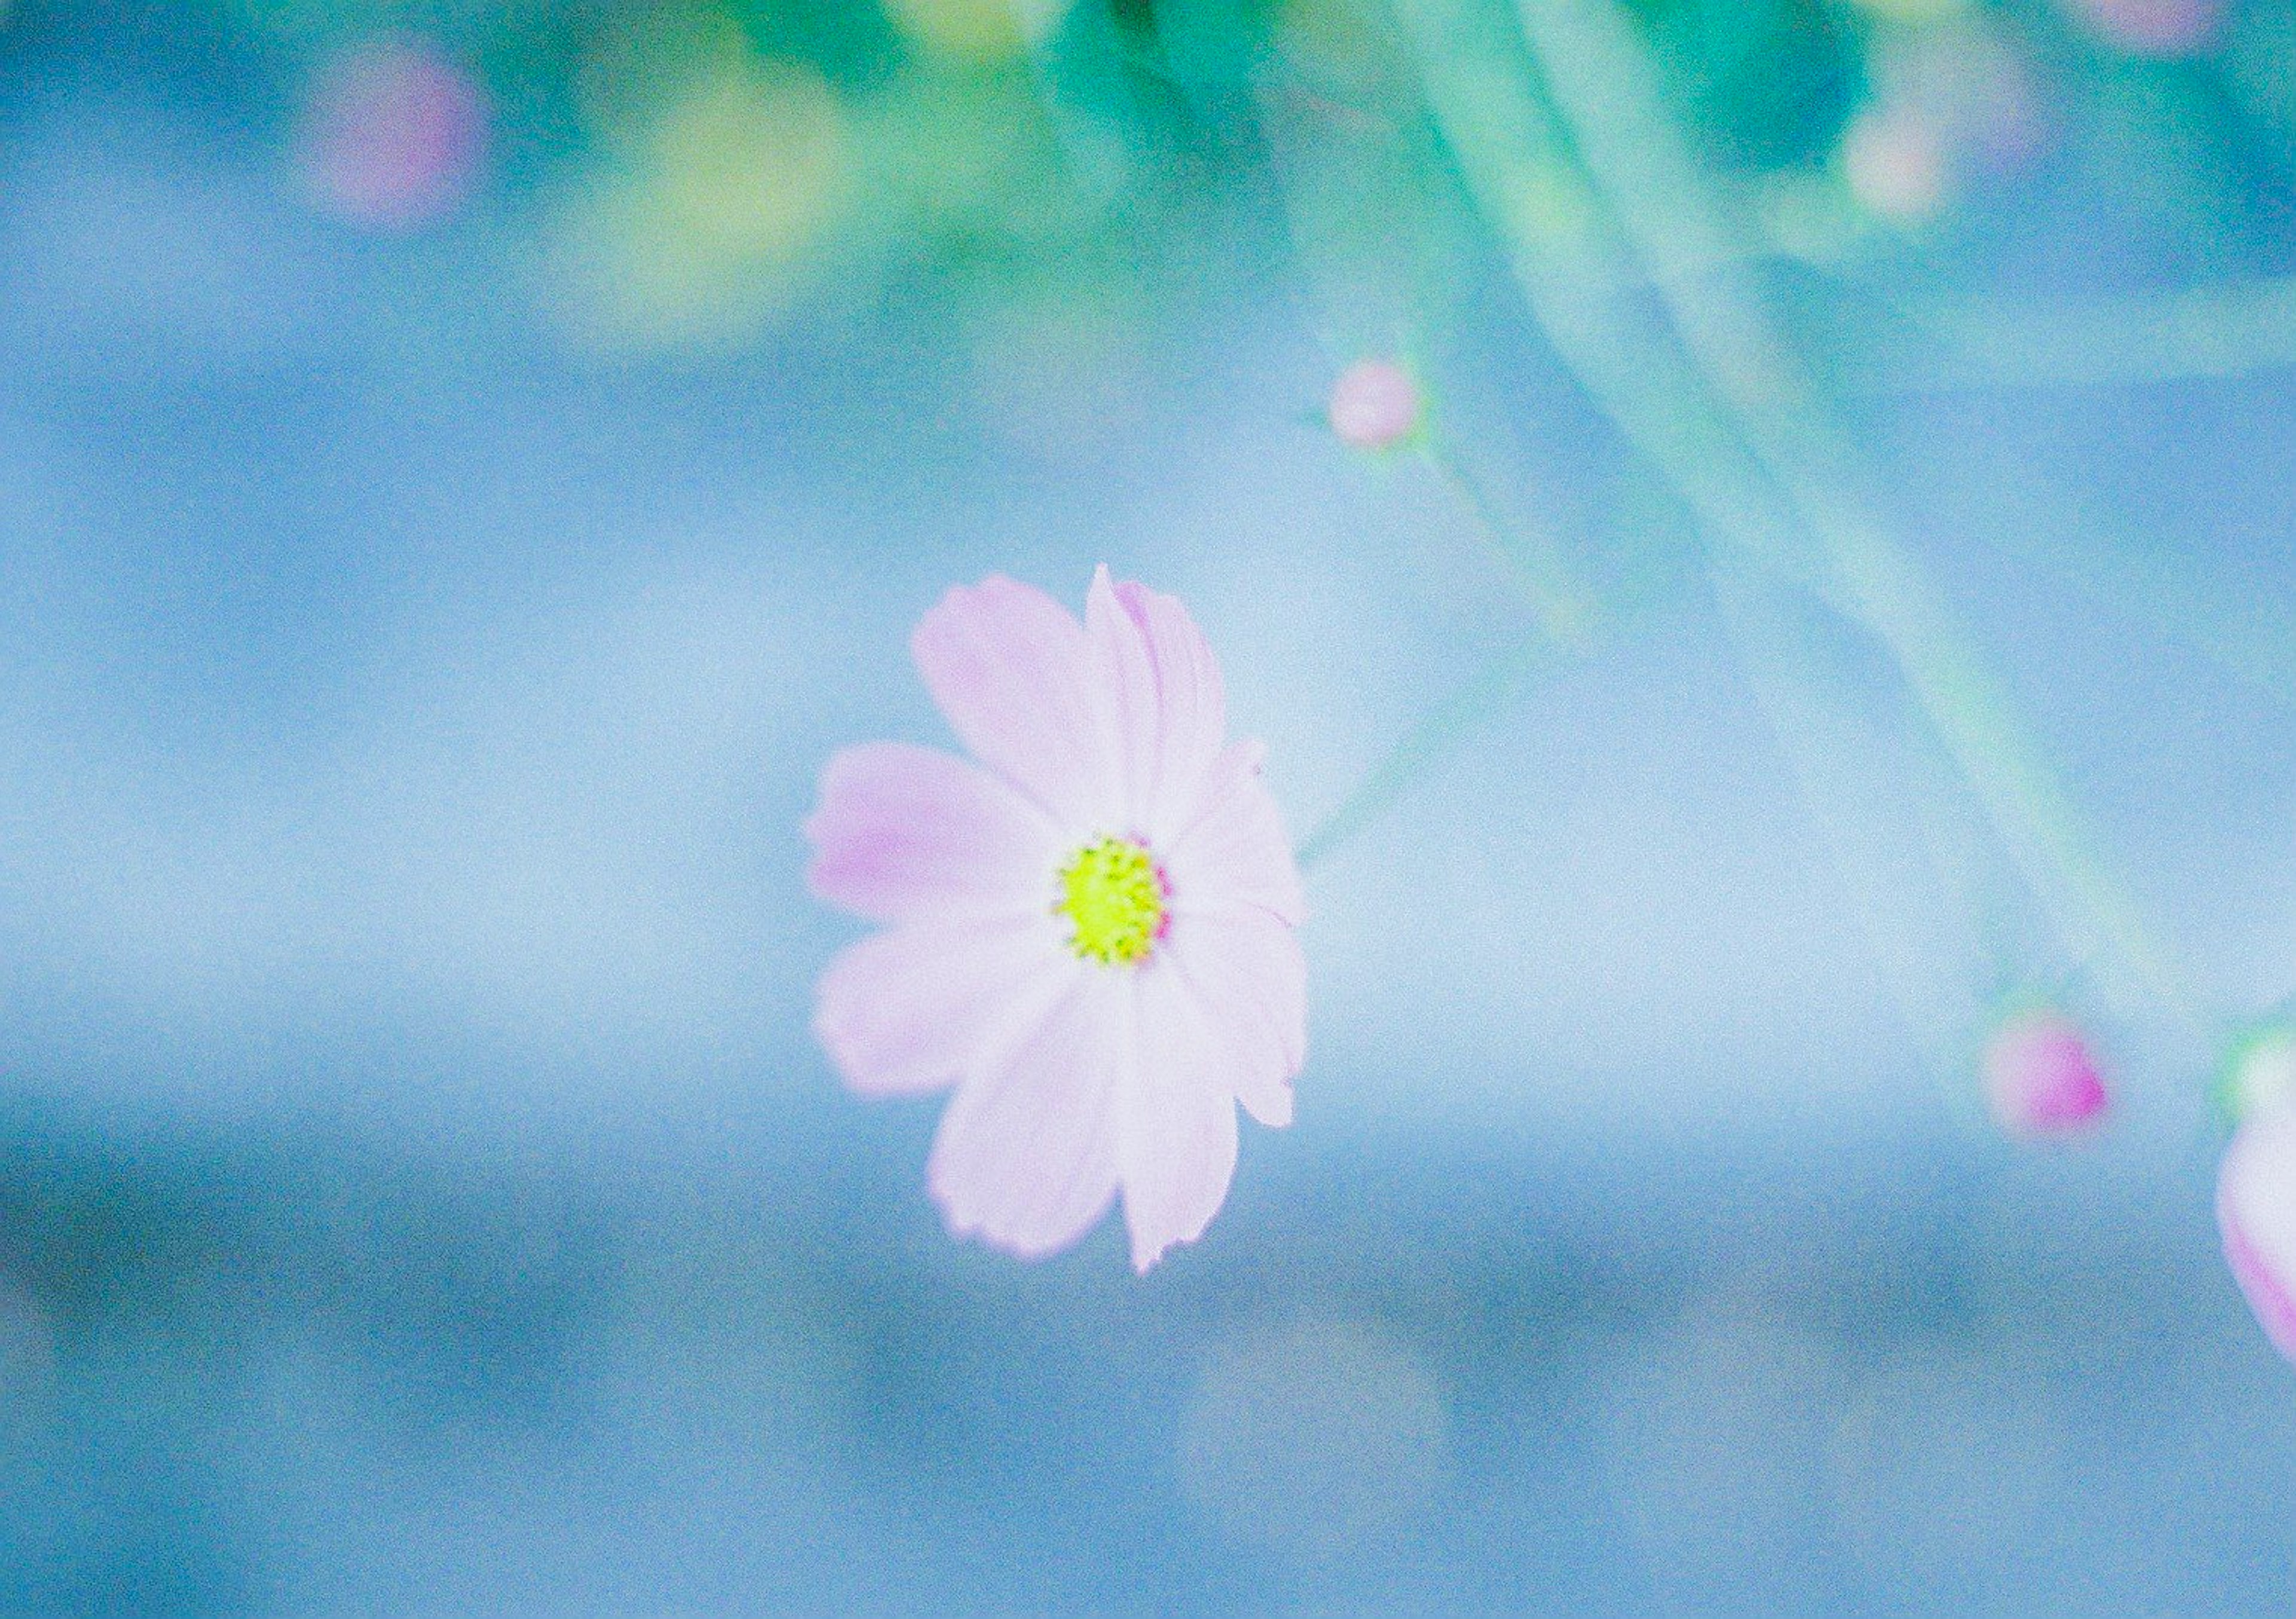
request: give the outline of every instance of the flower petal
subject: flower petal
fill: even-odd
[[[851,1089],[865,1094],[903,1094],[932,1090],[983,1069],[1033,1019],[1040,1020],[1062,984],[1065,955],[1050,918],[939,919],[913,922],[873,935],[848,948],[832,961],[818,982],[814,1030]]]
[[[936,911],[1029,914],[1049,904],[1059,848],[1058,835],[1042,813],[996,777],[947,752],[882,741],[848,748],[833,756],[823,773],[819,805],[804,829],[816,851],[807,878],[818,897],[877,920],[896,920]]]
[[[1043,592],[1002,576],[992,576],[976,587],[953,587],[921,621],[912,637],[912,653],[937,704],[970,751],[1002,773],[1068,830],[1116,832],[1119,789],[1108,703],[1090,641],[1076,617]]]
[[[1160,951],[1202,1010],[1230,1067],[1228,1083],[1240,1101],[1263,1124],[1276,1128],[1291,1124],[1293,1115],[1292,1077],[1300,1070],[1305,1055],[1306,965],[1296,935],[1290,926],[1257,906],[1239,905],[1222,912],[1179,913]]]
[[[1087,603],[1086,626],[1101,665],[1118,732],[1132,830],[1144,833],[1152,843],[1167,840],[1183,828],[1226,740],[1225,695],[1219,668],[1208,643],[1179,600],[1128,582],[1112,584],[1104,565],[1095,574]]]
[[[2222,1161],[2218,1187],[2218,1214],[2226,1259],[2260,1325],[2283,1356],[2296,1361],[2296,1110],[2283,1108],[2254,1115],[2242,1124]]]
[[[1218,757],[1196,815],[1167,852],[1164,863],[1171,880],[1175,904],[1216,910],[1234,903],[1255,904],[1293,926],[1304,919],[1304,899],[1300,877],[1279,811],[1258,773],[1264,748],[1255,740],[1228,745]]]
[[[1115,1193],[1117,1170],[1111,1100],[1117,1076],[1129,1067],[1132,1026],[1118,977],[1070,961],[1065,987],[1041,1023],[1003,1061],[962,1083],[944,1113],[929,1162],[928,1182],[954,1235],[972,1235],[1023,1257],[1040,1256],[1068,1246],[1100,1218]]]
[[[1224,1201],[1236,1163],[1239,1144],[1231,1059],[1221,1049],[1210,1019],[1184,979],[1163,962],[1153,961],[1137,971],[1139,1030],[1136,1067],[1119,1092],[1117,1155],[1135,1270],[1147,1271],[1170,1246],[1200,1237]]]

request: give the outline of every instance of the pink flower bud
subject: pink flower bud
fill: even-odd
[[[2070,10],[2109,43],[2131,54],[2160,58],[2179,58],[2201,53],[2214,44],[2225,13],[2224,0],[2066,0]]]
[[[1408,373],[1390,361],[1369,359],[1353,364],[1337,379],[1329,401],[1328,418],[1332,431],[1343,443],[1362,450],[1385,450],[1406,441],[1420,427],[1423,403],[1417,385]]]
[[[2283,1356],[2296,1361],[2296,1108],[2284,1104],[2253,1112],[2243,1120],[2221,1163],[2218,1185],[2217,1211],[2226,1258],[2260,1326]]]
[[[303,168],[322,204],[348,219],[378,228],[409,228],[442,214],[466,192],[482,154],[488,113],[483,92],[464,70],[426,45],[371,43],[344,54],[329,66],[316,86],[303,137]]]
[[[2083,1032],[2071,1019],[2053,1007],[2040,1006],[2014,1011],[1997,1025],[1985,1047],[1981,1064],[1988,1103],[1997,1120],[2011,1134],[2025,1137],[2063,1136],[2090,1127],[2107,1108],[2107,1094]]]

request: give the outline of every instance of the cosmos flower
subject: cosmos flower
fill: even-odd
[[[1136,1269],[1202,1232],[1224,1200],[1238,1152],[1237,1102],[1266,1125],[1287,1124],[1304,1049],[1305,967],[1295,935],[1303,901],[1289,842],[1259,773],[1260,745],[1226,740],[1223,683],[1209,646],[1179,601],[1107,575],[1095,576],[1084,623],[1038,590],[999,576],[948,593],[915,628],[912,652],[933,699],[978,763],[931,748],[881,741],[842,750],[829,762],[807,831],[816,851],[808,879],[821,898],[887,926],[834,959],[819,983],[815,1031],[852,1089],[877,1096],[954,1088],[931,1155],[927,1180],[950,1229],[1027,1257],[1062,1249],[1096,1222],[1120,1190]]]
[[[2090,1128],[2104,1112],[2109,1098],[2081,1026],[2053,1006],[2029,1005],[2013,1010],[1997,1024],[1985,1046],[1982,1063],[1988,1100],[1997,1122],[2010,1133],[2027,1137],[2067,1135]]]

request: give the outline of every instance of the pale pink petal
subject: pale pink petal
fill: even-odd
[[[1229,1065],[1227,1083],[1243,1105],[1261,1124],[1278,1128],[1292,1122],[1292,1078],[1300,1069],[1305,1055],[1306,963],[1293,928],[1267,912],[1247,904],[1222,911],[1178,912],[1159,953],[1202,1008]]]
[[[1153,959],[1137,971],[1139,1030],[1137,1066],[1119,1092],[1117,1153],[1134,1265],[1144,1273],[1171,1245],[1199,1238],[1224,1202],[1236,1164],[1239,1140],[1231,1061],[1204,1007],[1168,963]]]
[[[922,620],[912,636],[912,652],[934,699],[965,745],[1070,830],[1114,832],[1119,788],[1109,705],[1091,642],[1078,618],[1044,593],[1000,576],[975,586],[952,588]]]
[[[1121,817],[1128,832],[1148,831],[1146,808],[1154,797],[1162,748],[1162,707],[1155,666],[1144,634],[1118,599],[1106,566],[1097,568],[1086,598],[1086,626],[1094,646],[1118,746],[1118,765],[1124,801]]]
[[[867,1095],[931,1091],[986,1067],[1029,1022],[1045,1017],[1047,1002],[1062,988],[1068,958],[1050,917],[963,919],[947,917],[910,922],[865,938],[840,953],[824,971],[818,985],[814,1031],[851,1088]]]
[[[1099,658],[1118,729],[1131,823],[1128,829],[1145,833],[1153,844],[1184,829],[1185,818],[1198,801],[1225,739],[1225,696],[1220,673],[1208,643],[1180,601],[1130,582],[1112,584],[1105,566],[1097,570],[1087,601],[1086,625]]]
[[[2296,1110],[2282,1108],[2253,1115],[2242,1124],[2225,1156],[2219,1172],[2217,1207],[2226,1257],[2260,1325],[2283,1356],[2296,1361]]]
[[[1060,854],[1060,837],[1042,812],[991,773],[939,750],[881,741],[840,750],[824,770],[819,805],[804,828],[816,852],[807,876],[816,895],[876,920],[895,920],[939,910],[1031,915],[1049,904]]]
[[[1294,926],[1304,919],[1304,897],[1290,841],[1272,796],[1259,777],[1261,744],[1246,740],[1231,745],[1220,753],[1195,814],[1164,856],[1176,905],[1218,909],[1234,903],[1255,904]]]
[[[973,1235],[1022,1257],[1040,1256],[1069,1245],[1100,1218],[1113,1197],[1118,1174],[1111,1099],[1119,1077],[1132,1066],[1133,1026],[1124,981],[1116,975],[1069,960],[1066,987],[1042,1022],[998,1064],[960,1085],[943,1115],[929,1164],[928,1182],[953,1234]]]

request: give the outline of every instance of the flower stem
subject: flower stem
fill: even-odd
[[[1894,358],[1875,370],[1873,384],[1886,390],[1920,392],[1998,387],[2109,387],[2137,383],[2238,378],[2296,365],[2296,277],[2267,277],[2168,293],[2045,303],[2019,307],[1984,305],[1906,312],[1944,351],[1942,358],[1923,362]]]
[[[1434,433],[1423,434],[1417,453],[1467,512],[1488,544],[1509,563],[1518,577],[1546,636],[1562,650],[1581,654],[1592,650],[1595,639],[1595,608],[1553,538],[1543,531],[1504,520],[1482,485]]]
[[[1544,641],[1528,638],[1513,651],[1494,660],[1477,676],[1406,732],[1339,805],[1302,841],[1298,853],[1298,864],[1306,871],[1381,814],[1469,734],[1527,687],[1534,675],[1554,666],[1554,652]]]
[[[1493,41],[1476,7],[1452,0],[1397,0],[1414,35],[1439,128],[1482,207],[1510,247],[1519,282],[1553,344],[1599,403],[1699,514],[1709,538],[1786,569],[1873,636],[1891,656],[1931,727],[1969,780],[2019,868],[2083,948],[2106,943],[2181,1022],[2199,1024],[2183,979],[2084,842],[2064,790],[2041,765],[1926,580],[1864,495],[1857,455],[1816,407],[1813,390],[1773,332],[1746,252],[1652,87],[1659,73],[1611,0],[1517,0],[1521,42]],[[1599,207],[1588,225],[1566,241],[1533,239],[1515,202],[1526,174],[1578,173]],[[1646,281],[1656,290],[1662,323],[1638,322],[1617,290]],[[1518,86],[1524,43],[1552,105]]]

